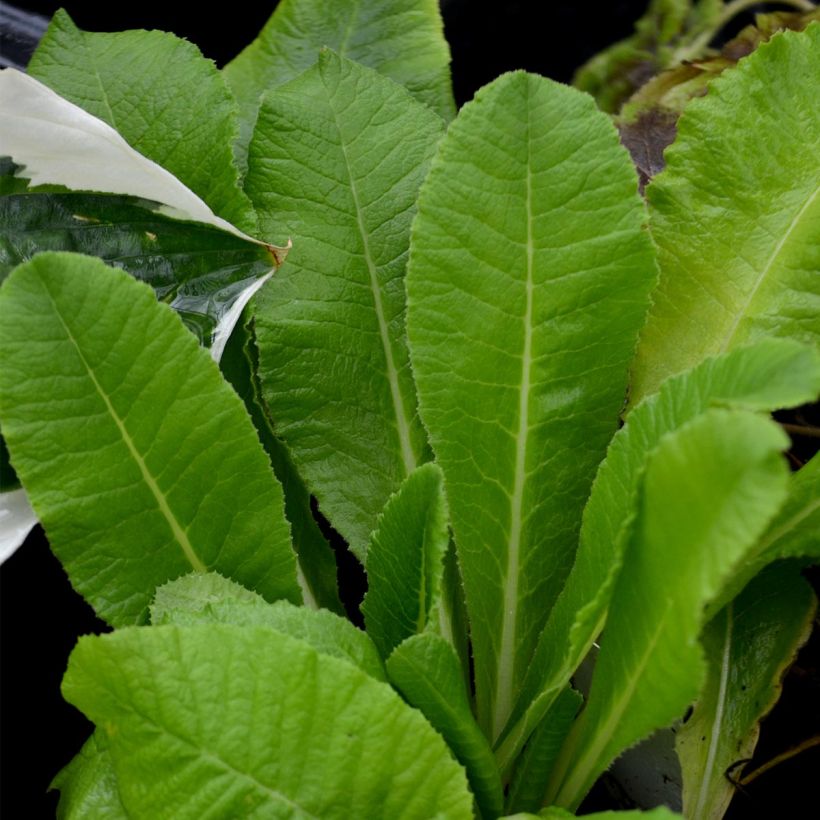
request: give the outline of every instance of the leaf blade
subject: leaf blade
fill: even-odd
[[[157,627],[124,629],[107,636],[82,638],[70,660],[63,693],[107,730],[124,806],[139,817],[198,817],[209,812],[250,817],[315,817],[388,816],[410,820],[429,816],[430,805],[452,818],[470,818],[472,802],[464,775],[440,739],[418,713],[408,708],[390,688],[335,658],[320,657],[308,645],[269,630],[213,624],[203,627]],[[264,691],[257,690],[259,680],[265,681]]]
[[[658,245],[661,277],[647,324],[642,333],[633,375],[633,402],[654,391],[666,376],[689,368],[705,357],[772,334],[818,343],[817,314],[820,296],[813,272],[817,269],[820,251],[816,239],[820,208],[817,185],[818,167],[794,164],[806,146],[820,146],[820,120],[813,98],[806,98],[803,77],[816,74],[820,24],[814,23],[803,32],[787,32],[774,36],[740,64],[711,83],[708,96],[691,102],[680,120],[678,138],[666,154],[667,168],[648,188],[653,237]],[[818,151],[808,151],[813,162]]]
[[[647,459],[664,437],[716,405],[768,412],[813,400],[820,388],[820,358],[815,350],[788,339],[768,339],[725,355],[708,359],[693,370],[667,380],[658,393],[648,398],[630,413],[624,427],[616,433],[597,474],[584,513],[576,561],[556,605],[541,635],[510,727],[496,753],[505,771],[556,695],[567,684],[605,624],[608,606],[637,514],[639,490]]]
[[[718,594],[723,584],[753,547],[785,499],[788,473],[779,451],[789,444],[786,435],[772,423],[748,412],[712,409],[663,440],[650,458],[643,484],[641,516],[616,585],[607,622],[607,634],[597,661],[587,707],[574,727],[552,779],[548,797],[559,804],[573,809],[613,757],[657,728],[673,722],[697,696],[706,670],[697,642],[705,603]]]
[[[357,0],[298,0],[281,2],[256,40],[225,67],[224,74],[239,103],[242,134],[237,144],[237,155],[242,163],[246,155],[262,95],[270,89],[288,82],[313,64],[322,48],[331,48],[341,56],[377,70],[408,89],[419,101],[429,106],[447,121],[455,114],[449,72],[450,52],[443,35],[443,26],[437,2],[430,0],[388,0],[376,6]]]
[[[255,217],[240,184],[239,172],[234,164],[231,144],[237,132],[235,104],[219,71],[192,43],[168,33],[156,31],[128,31],[111,34],[86,32],[78,29],[65,11],[59,10],[28,65],[28,72],[66,98],[115,128],[133,148],[176,176],[229,222],[246,231],[255,231]]]
[[[465,688],[459,661],[452,646],[445,640],[431,632],[409,638],[393,651],[386,663],[389,678],[410,704],[421,711],[437,731],[442,734],[457,759],[463,764],[483,818],[499,817],[503,809],[502,785],[489,744],[474,719]]]
[[[0,410],[12,458],[53,546],[74,584],[113,625],[132,623],[140,616],[157,585],[189,570],[213,567],[246,582],[270,598],[301,600],[281,492],[239,399],[220,378],[215,365],[167,307],[157,304],[150,288],[88,256],[46,253],[17,268],[0,289],[0,356],[2,363]]]
[[[363,562],[369,537],[386,500],[410,471],[428,458],[425,433],[416,414],[416,400],[404,334],[404,269],[416,196],[442,128],[441,120],[393,83],[371,71],[325,51],[317,66],[265,99],[251,150],[247,189],[260,214],[261,224],[283,226],[295,239],[294,254],[257,298],[255,318],[260,355],[260,379],[276,432],[286,442],[297,467],[324,514]]]
[[[683,803],[685,816],[721,819],[735,792],[735,785],[726,775],[737,761],[752,758],[759,734],[759,722],[770,710],[778,699],[785,670],[809,635],[816,608],[816,599],[794,564],[783,563],[769,568],[751,582],[742,593],[715,616],[705,628],[702,638],[708,665],[707,678],[691,716],[676,732],[676,748],[683,776]]]
[[[428,463],[413,471],[389,500],[372,536],[367,555],[368,591],[361,607],[367,630],[385,659],[405,640],[424,631],[439,601],[444,573],[443,561],[449,544],[448,513],[441,472],[435,464]]]
[[[515,73],[500,78],[477,95],[450,127],[423,188],[413,232],[408,283],[408,329],[421,412],[445,479],[465,586],[475,652],[478,714],[483,730],[494,739],[504,726],[541,626],[570,566],[582,505],[596,466],[614,429],[625,389],[625,374],[654,274],[651,246],[641,228],[642,214],[634,171],[609,122],[584,95],[530,75]],[[579,315],[589,304],[607,326],[595,328]],[[560,488],[549,476],[561,475]]]

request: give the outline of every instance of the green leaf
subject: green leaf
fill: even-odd
[[[706,607],[706,618],[710,618],[739,594],[750,581],[771,563],[781,559],[798,558],[820,558],[820,456],[816,455],[798,471],[790,476],[789,494],[786,501],[742,569],[726,585],[719,596]]]
[[[235,102],[220,72],[192,43],[168,33],[156,31],[131,31],[116,33],[90,33],[78,29],[65,11],[59,10],[27,67],[29,73],[64,97],[115,128],[133,148],[175,175],[229,222],[248,232],[256,231],[253,211],[240,186],[239,173],[233,161],[231,145],[238,133]]]
[[[736,762],[752,758],[759,734],[759,722],[774,705],[780,694],[783,674],[810,633],[816,606],[814,594],[793,563],[781,563],[769,568],[751,582],[737,599],[726,606],[705,628],[701,639],[706,653],[707,678],[692,715],[677,731],[676,747],[683,775],[683,803],[685,816],[707,820],[721,820],[736,789],[727,775]]]
[[[37,252],[69,250],[98,257],[152,286],[158,297],[177,311],[186,325],[206,346],[210,345],[217,323],[229,310],[240,293],[279,263],[270,247],[248,241],[209,225],[173,219],[158,212],[156,204],[124,196],[70,193],[26,193],[0,197],[0,281],[15,266],[29,259]]]
[[[220,365],[223,374],[243,401],[262,443],[270,458],[275,474],[284,488],[286,517],[291,524],[293,543],[298,559],[297,572],[306,605],[326,608],[343,616],[344,608],[339,598],[336,559],[331,547],[321,532],[311,510],[311,497],[296,469],[284,443],[275,436],[258,380],[258,352],[250,307],[245,312],[228,341]]]
[[[308,644],[320,654],[341,659],[357,667],[377,680],[386,680],[384,668],[376,648],[367,635],[345,619],[325,610],[313,610],[281,600],[269,605],[262,597],[215,573],[190,574],[158,588],[151,609],[151,622],[155,625],[176,624],[185,626],[212,623],[224,623],[242,626],[263,626],[298,639]]]
[[[655,391],[666,376],[688,369],[706,357],[767,336],[792,337],[817,344],[820,339],[820,281],[815,273],[820,265],[820,187],[820,108],[807,78],[820,73],[820,25],[814,24],[804,31],[779,34],[710,84],[708,96],[692,101],[679,121],[678,139],[666,153],[667,168],[648,188],[653,235],[658,247],[661,277],[647,325],[642,332],[633,375],[632,402]]]
[[[586,95],[540,77],[519,72],[505,75],[483,89],[450,126],[421,194],[413,232],[408,282],[408,330],[422,416],[444,476],[470,616],[475,665],[478,718],[486,734],[495,739],[507,721],[540,631],[571,566],[583,505],[597,466],[614,431],[625,394],[627,371],[655,272],[634,170],[610,122]]]
[[[434,634],[429,633],[411,637],[396,648],[387,661],[387,670],[390,681],[412,706],[420,710],[445,740],[456,757],[464,765],[482,817],[495,818],[502,814],[503,804],[502,785],[489,744],[474,719],[458,658],[449,642]]]
[[[441,120],[394,83],[372,71],[324,51],[318,65],[287,86],[266,96],[251,149],[247,188],[264,226],[282,226],[292,234],[295,247],[287,263],[257,298],[256,321],[262,388],[278,434],[285,440],[297,468],[328,519],[362,561],[379,512],[403,479],[428,457],[425,433],[416,414],[416,400],[404,333],[405,296],[403,280],[416,197],[442,129]]]
[[[788,499],[761,542],[759,549],[760,559],[769,562],[782,558],[803,557],[820,558],[820,455],[816,455],[791,477],[791,484]]]
[[[289,81],[314,64],[321,50],[327,46],[343,57],[374,69],[407,88],[417,100],[430,107],[447,121],[455,114],[449,69],[450,52],[443,35],[443,26],[437,0],[383,0],[376,4],[362,0],[285,0],[279,4],[257,39],[224,68],[224,74],[240,105],[241,136],[236,149],[239,161],[243,163],[256,120],[261,98],[268,91]]]
[[[214,569],[250,586],[269,599],[301,600],[281,491],[240,400],[222,380],[214,363],[168,307],[157,303],[152,289],[94,258],[48,252],[16,268],[0,290],[0,418],[12,459],[52,545],[78,591],[113,625],[133,624],[142,614],[157,585],[191,570]]]
[[[789,340],[770,339],[706,361],[692,371],[668,380],[657,394],[650,397],[630,413],[624,427],[615,435],[596,477],[584,514],[576,561],[542,634],[509,729],[497,753],[502,772],[507,769],[530,733],[586,655],[605,622],[612,591],[621,568],[624,550],[632,535],[638,510],[639,492],[647,460],[662,439],[713,406],[726,406],[766,412],[811,401],[820,389],[820,355],[813,349]]]
[[[547,791],[547,801],[575,809],[598,776],[618,754],[653,731],[678,719],[699,693],[705,674],[705,663],[697,639],[701,631],[704,605],[712,599],[754,546],[786,498],[788,471],[779,451],[788,446],[788,437],[772,422],[748,411],[711,409],[663,439],[650,457],[645,473],[639,517],[613,595],[602,648],[595,666],[588,704],[570,733]]]
[[[97,820],[125,820],[129,817],[122,804],[106,735],[100,731],[95,731],[68,765],[61,770],[52,782],[51,788],[61,791],[57,812],[57,820],[86,820],[91,817]]]
[[[444,570],[443,563],[449,541],[448,513],[441,472],[436,464],[424,464],[408,476],[395,495],[389,499],[370,542],[367,555],[368,591],[361,607],[368,633],[385,658],[407,638],[424,631],[440,597]]]
[[[445,744],[418,712],[408,707],[390,687],[337,659],[318,655],[310,646],[269,629],[212,624],[195,627],[131,627],[106,636],[81,638],[70,659],[62,692],[107,733],[124,808],[133,816],[192,820],[206,816],[272,818],[304,817],[330,820],[356,817],[427,818],[436,813],[454,820],[472,818],[472,800],[462,768],[452,759]]]
[[[507,799],[507,810],[521,812],[536,811],[543,805],[546,784],[568,733],[583,703],[582,695],[568,686],[559,695],[530,738],[516,764]]]

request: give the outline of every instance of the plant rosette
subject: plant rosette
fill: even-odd
[[[59,11],[27,70],[0,72],[0,423],[3,437],[2,550],[9,553],[38,519],[72,584],[114,631],[79,639],[61,690],[98,728],[56,779],[62,817],[162,817],[481,818],[570,816],[613,761],[656,730],[675,725],[683,789],[671,807],[654,808],[647,817],[722,817],[734,788],[722,773],[753,751],[759,726],[812,622],[816,601],[800,570],[819,555],[818,456],[790,473],[788,436],[770,413],[815,401],[819,392],[820,106],[808,78],[820,73],[820,24],[779,32],[709,82],[706,94],[686,103],[663,169],[639,196],[637,173],[612,121],[587,93],[523,71],[502,74],[456,113],[440,14],[433,0],[284,0],[254,43],[220,71],[188,42],[162,32],[87,33]],[[334,554],[314,516],[316,506],[368,573],[362,630],[345,617]],[[575,676],[594,644],[601,648],[582,696]]]

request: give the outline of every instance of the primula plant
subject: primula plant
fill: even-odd
[[[812,402],[820,390],[820,103],[820,28],[809,5],[743,33],[744,57],[709,47],[738,3],[653,2],[634,35],[582,68],[575,89],[522,71],[499,76],[456,113],[439,10],[434,0],[283,0],[257,40],[220,72],[189,42],[161,32],[87,33],[58,12],[27,70],[0,73],[0,276],[0,422],[5,443],[2,500],[8,548],[38,519],[72,583],[114,631],[80,638],[66,670],[62,694],[97,725],[94,734],[55,780],[62,818],[219,818],[256,817],[376,818],[567,817],[617,757],[658,729],[675,726],[686,818],[721,818],[735,787],[725,773],[753,752],[759,726],[814,618],[815,598],[800,571],[820,554],[820,459],[789,470],[789,436],[770,413]],[[362,631],[344,616],[352,602],[318,522],[317,508],[368,573]],[[651,84],[630,88],[635,66],[650,67]],[[589,687],[575,673],[595,662]]]

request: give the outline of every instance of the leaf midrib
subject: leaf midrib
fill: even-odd
[[[730,666],[734,619],[733,614],[733,602],[726,608],[726,626],[721,657],[720,676],[718,693],[704,769],[693,817],[700,817],[708,798],[713,779],[713,770],[717,754],[726,703]]]
[[[524,331],[519,398],[518,429],[516,433],[516,454],[514,472],[513,493],[510,498],[511,514],[510,533],[507,544],[507,569],[504,581],[503,607],[501,637],[496,674],[496,688],[492,720],[492,740],[498,738],[511,713],[518,619],[518,588],[519,582],[521,537],[523,526],[523,502],[526,474],[526,465],[529,428],[529,397],[531,385],[534,287],[534,253],[529,99],[527,101],[526,215],[527,220],[526,269],[526,305],[523,319]]]
[[[390,389],[405,475],[409,475],[417,467],[417,459],[412,447],[410,435],[410,424],[406,414],[398,380],[398,372],[395,362],[378,279],[377,267],[370,248],[369,235],[365,225],[357,187],[338,117],[331,98],[330,91],[325,83],[325,89],[328,94],[328,107],[331,112],[336,130],[339,137],[339,146],[345,165],[355,212],[357,226],[362,243],[362,250],[368,271],[370,284],[386,366],[386,373]]]
[[[159,510],[169,526],[186,559],[196,572],[207,572],[207,566],[200,560],[189,539],[186,530],[176,518],[165,496],[134,443],[122,419],[116,411],[106,393],[97,379],[77,340],[64,319],[46,281],[41,277],[44,290],[52,305],[56,317],[86,370],[87,374],[115,424],[130,454],[140,470],[143,480],[153,495]]]

